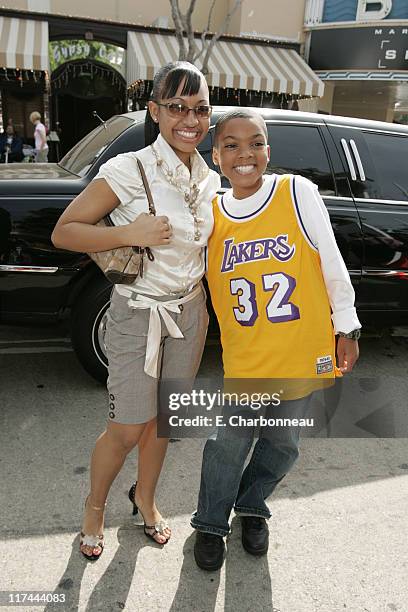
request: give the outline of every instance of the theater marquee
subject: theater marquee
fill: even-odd
[[[395,71],[408,70],[408,26],[393,27],[387,26],[383,22],[376,27],[333,28],[311,31],[311,39],[309,63],[313,70],[382,70]]]

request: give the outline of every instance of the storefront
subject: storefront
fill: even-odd
[[[68,150],[102,120],[126,111],[127,93],[125,75],[125,48],[101,41],[89,40],[70,40],[52,40],[49,44],[51,78],[52,114],[53,124],[60,137],[62,155]]]
[[[310,13],[306,19],[308,32],[309,64],[326,85],[326,94],[321,103],[321,108],[333,114],[361,117],[392,122],[408,123],[408,3],[404,0],[387,0],[372,2],[368,0],[327,0],[313,4],[318,10],[312,22]]]
[[[0,91],[1,95],[0,120],[4,124],[11,120],[25,142],[32,142],[33,129],[28,119],[30,112],[36,110],[40,112],[49,131],[50,147],[49,160],[56,161],[86,134],[104,120],[115,114],[145,107],[150,96],[154,74],[163,65],[178,58],[179,50],[174,30],[149,26],[139,26],[87,19],[0,9],[0,67]],[[212,51],[206,74],[213,104],[289,108],[296,108],[298,101],[323,96],[324,85],[299,54],[299,44],[224,35],[218,40]],[[197,46],[202,45],[201,37],[197,36]]]
[[[40,112],[49,134],[50,160],[56,161],[79,140],[103,120],[127,110],[126,55],[126,30],[121,25],[59,16],[34,14],[21,11],[0,10],[0,132],[10,122],[26,144],[33,144],[33,127],[29,120],[30,113],[35,110]]]
[[[4,17],[0,21],[0,130],[11,122],[15,130],[27,143],[33,143],[33,127],[29,120],[30,113],[38,110],[47,122],[48,118],[49,68],[48,47],[48,23],[45,21]]]

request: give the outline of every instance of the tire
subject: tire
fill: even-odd
[[[109,306],[112,286],[104,277],[98,277],[80,295],[73,309],[71,321],[71,339],[74,350],[83,368],[97,381],[105,384],[107,377],[107,359],[103,341],[104,326],[106,322],[106,311]]]

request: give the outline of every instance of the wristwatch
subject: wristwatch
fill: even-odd
[[[348,333],[346,333],[339,331],[338,334],[339,337],[343,337],[348,339],[357,340],[360,338],[361,334],[361,333],[360,329],[355,329]]]

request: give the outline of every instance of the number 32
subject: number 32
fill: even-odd
[[[263,290],[268,291],[273,291],[273,295],[267,305],[266,310],[267,318],[273,323],[295,320],[300,318],[299,308],[289,300],[296,286],[296,279],[282,272],[262,275]],[[259,315],[256,300],[255,285],[250,281],[242,277],[230,280],[230,285],[231,295],[238,295],[238,302],[239,306],[233,308],[235,318],[240,325],[245,326],[253,326]]]

